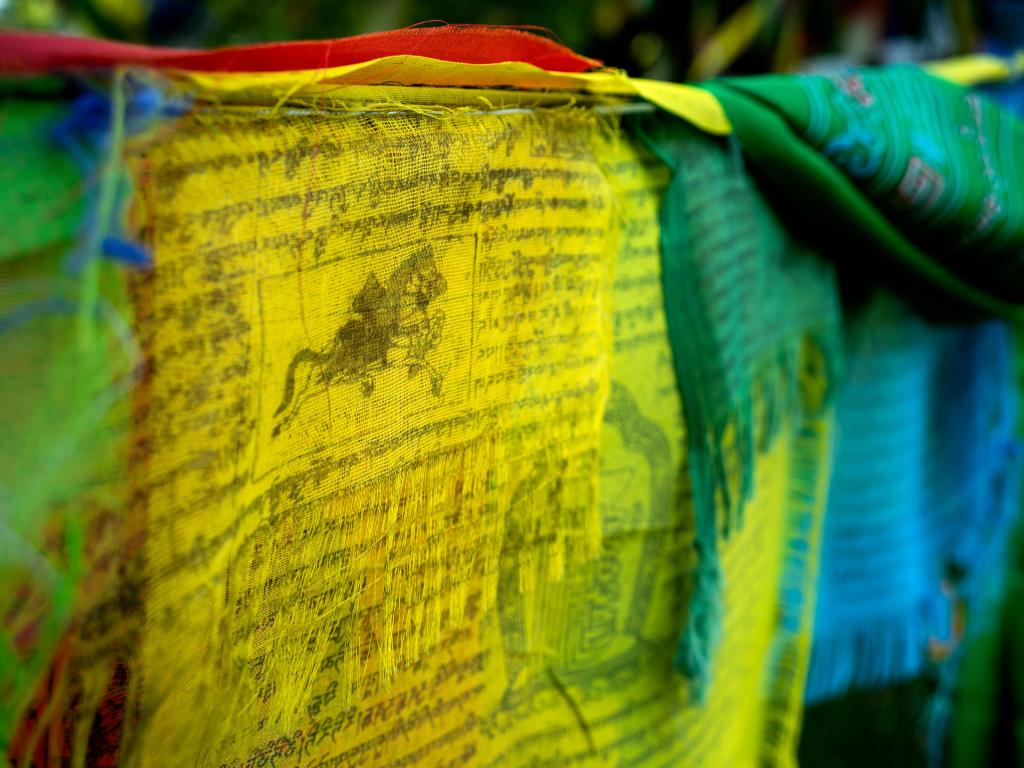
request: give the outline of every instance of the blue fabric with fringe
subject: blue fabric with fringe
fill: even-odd
[[[945,655],[952,646],[954,606],[961,600],[969,606],[981,580],[1001,561],[1002,543],[1019,504],[1015,490],[1017,451],[1013,436],[1017,408],[1011,332],[1004,323],[995,321],[969,326],[931,326],[916,318],[893,299],[881,294],[851,317],[847,333],[847,373],[838,393],[837,415],[840,426],[824,531],[812,651],[805,696],[809,704],[839,695],[850,689],[879,686],[917,676],[932,657]]]

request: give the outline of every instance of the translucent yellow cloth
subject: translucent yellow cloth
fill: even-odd
[[[82,765],[99,741],[126,766],[653,765],[736,766],[790,762],[798,727],[810,599],[794,609],[783,606],[789,542],[807,542],[797,577],[810,583],[829,445],[829,412],[812,404],[827,378],[810,348],[802,365],[807,408],[773,416],[782,425],[760,449],[744,526],[721,543],[725,629],[706,700],[697,703],[671,663],[692,591],[694,529],[682,417],[662,294],[659,215],[670,173],[623,124],[635,90],[503,91],[501,82],[480,82],[481,90],[412,87],[415,77],[385,87],[332,82],[327,89],[254,76],[214,84],[174,75],[172,88],[195,98],[191,111],[129,141],[124,156],[135,186],[131,232],[151,250],[153,267],[128,279],[133,332],[139,348],[138,378],[128,398],[131,445],[120,565],[112,582],[74,618],[61,658],[72,684],[42,698],[71,736],[51,751]],[[701,137],[716,157],[730,149]]]

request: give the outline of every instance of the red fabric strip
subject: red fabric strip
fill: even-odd
[[[216,49],[207,51],[149,47],[95,39],[10,31],[0,32],[0,73],[35,73],[58,69],[94,68],[128,64],[199,71],[263,72],[327,68],[359,63],[386,56],[413,55],[460,63],[485,64],[513,61],[528,63],[549,71],[580,72],[600,66],[601,62],[581,56],[549,39],[520,29],[474,25],[452,25],[436,27],[417,27],[330,40],[276,43]]]

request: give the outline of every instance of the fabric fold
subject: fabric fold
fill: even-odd
[[[747,155],[798,229],[840,261],[848,275],[888,284],[930,316],[956,321],[991,313],[1020,320],[1021,280],[1014,255],[1024,246],[1024,195],[1021,151],[1024,126],[979,95],[910,67],[882,70],[854,70],[831,77],[816,76],[728,79],[705,86],[722,104]]]

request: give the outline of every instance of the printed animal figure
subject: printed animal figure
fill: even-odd
[[[348,320],[338,329],[330,345],[324,350],[302,349],[292,357],[285,376],[282,400],[274,415],[279,420],[272,433],[276,437],[294,418],[313,378],[318,386],[329,387],[339,383],[358,383],[364,397],[369,397],[375,389],[375,375],[396,365],[405,365],[410,380],[423,372],[429,373],[433,395],[440,397],[443,377],[429,361],[428,354],[439,342],[445,318],[444,312],[430,305],[447,291],[447,282],[437,267],[432,248],[425,245],[399,265],[383,285],[371,271],[362,288],[353,298],[351,308],[356,317]],[[297,381],[304,369],[306,373],[301,393],[296,395]],[[404,350],[404,356],[396,363],[394,356]]]

